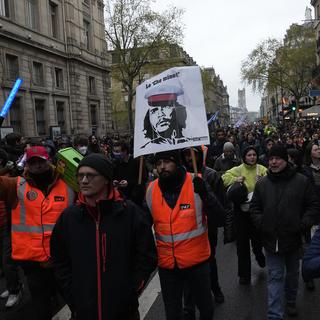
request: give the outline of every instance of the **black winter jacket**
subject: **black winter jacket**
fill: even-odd
[[[209,239],[211,244],[217,245],[217,236],[218,232],[217,228],[224,226],[226,213],[225,209],[226,203],[226,196],[224,187],[223,182],[219,174],[214,170],[208,167],[204,166],[202,169],[202,177],[206,183],[206,187],[212,198],[215,198],[215,201],[211,207],[212,211],[207,215],[208,219]]]
[[[89,212],[85,204],[78,204],[65,209],[57,222],[52,234],[51,243],[51,252],[53,265],[56,277],[68,305],[75,311],[77,320],[99,319],[97,310],[101,310],[101,319],[114,320],[120,320],[127,319],[132,306],[137,303],[137,293],[142,283],[146,283],[151,273],[156,267],[156,249],[150,225],[144,222],[143,214],[138,207],[129,201],[102,200],[98,204],[99,223]],[[100,309],[99,300],[100,293],[102,304]]]
[[[308,178],[297,172],[292,168],[287,166],[285,170],[279,174],[274,174],[270,173],[257,182],[250,206],[251,216],[254,224],[261,232],[264,248],[268,251],[274,253],[276,252],[283,253],[291,252],[298,249],[301,245],[301,231],[305,228],[310,227],[319,220],[320,208],[320,204],[312,186]]]

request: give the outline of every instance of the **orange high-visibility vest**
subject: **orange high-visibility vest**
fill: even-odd
[[[17,186],[18,206],[12,210],[12,224],[11,228],[12,238],[12,258],[16,260],[28,260],[42,262],[47,261],[50,257],[50,240],[53,228],[56,222],[63,210],[73,203],[74,195],[74,191],[65,184],[61,179],[58,179],[48,195],[45,197],[42,191],[32,186],[22,177],[18,177]]]
[[[202,210],[202,202],[198,194],[194,193],[192,175],[188,172],[175,207],[171,209],[164,199],[158,183],[158,179],[152,182],[149,186],[146,197],[148,206],[152,214],[154,225],[158,256],[158,264],[160,268],[173,269],[175,265],[179,268],[185,268],[193,266],[206,260],[210,257],[210,247],[209,243],[206,218]]]

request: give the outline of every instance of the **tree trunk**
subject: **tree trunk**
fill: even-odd
[[[132,110],[133,96],[133,92],[132,87],[128,89],[128,100],[127,104],[128,112],[128,119],[129,131],[132,135],[134,130],[134,125],[132,115]]]

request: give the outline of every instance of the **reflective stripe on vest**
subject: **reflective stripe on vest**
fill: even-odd
[[[50,257],[50,241],[52,232],[56,222],[63,210],[67,208],[73,201],[73,191],[61,180],[57,180],[48,195],[44,195],[40,189],[32,186],[22,177],[18,177],[17,184],[17,193],[18,203],[16,207],[12,209],[11,216],[12,218],[11,229],[12,257],[14,260],[46,262]]]
[[[155,181],[153,181],[149,184],[146,194],[146,202],[148,207],[151,213],[152,211],[152,193],[154,186]]]
[[[158,258],[158,266],[162,268],[172,269],[176,266],[179,268],[187,268],[207,260],[210,256],[210,247],[207,229],[206,218],[202,210],[202,202],[198,194],[194,192],[192,177],[191,173],[186,173],[186,177],[174,208],[170,207],[163,197],[158,181],[157,179],[149,185],[146,196],[146,200],[153,217]]]
[[[27,184],[26,180],[22,177],[20,177],[20,181],[18,186],[17,191],[18,200],[20,204],[20,224],[14,224],[13,222],[11,228],[12,232],[23,232],[40,233],[40,234],[47,231],[52,231],[55,225],[56,224],[44,224],[41,226],[31,226],[26,224],[26,214],[25,201],[24,197],[26,189]],[[68,185],[67,188],[67,195],[68,201],[67,206],[71,205],[73,203],[74,199],[74,192]]]
[[[207,226],[203,224],[202,200],[201,200],[200,196],[196,193],[195,194],[193,189],[194,196],[195,208],[197,227],[197,229],[189,232],[171,235],[160,235],[156,233],[155,234],[155,238],[160,241],[162,241],[168,243],[190,239],[197,237],[203,234],[207,231]],[[146,195],[146,201],[149,209],[152,213],[152,195],[155,183],[155,181],[151,182],[148,188]]]

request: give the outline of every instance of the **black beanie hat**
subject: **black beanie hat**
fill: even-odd
[[[94,169],[107,179],[108,181],[112,181],[113,179],[113,165],[110,160],[107,159],[104,155],[97,153],[91,153],[80,161],[77,171],[79,171],[79,168],[83,166],[87,166]]]
[[[179,150],[170,150],[172,151],[167,151],[156,153],[154,157],[154,162],[156,165],[157,161],[162,160],[164,159],[173,161],[174,162],[179,166],[181,165],[181,158]]]
[[[269,152],[269,158],[274,157],[272,156],[278,157],[288,162],[288,154],[287,150],[284,146],[280,144],[275,144],[277,145],[273,145]]]

